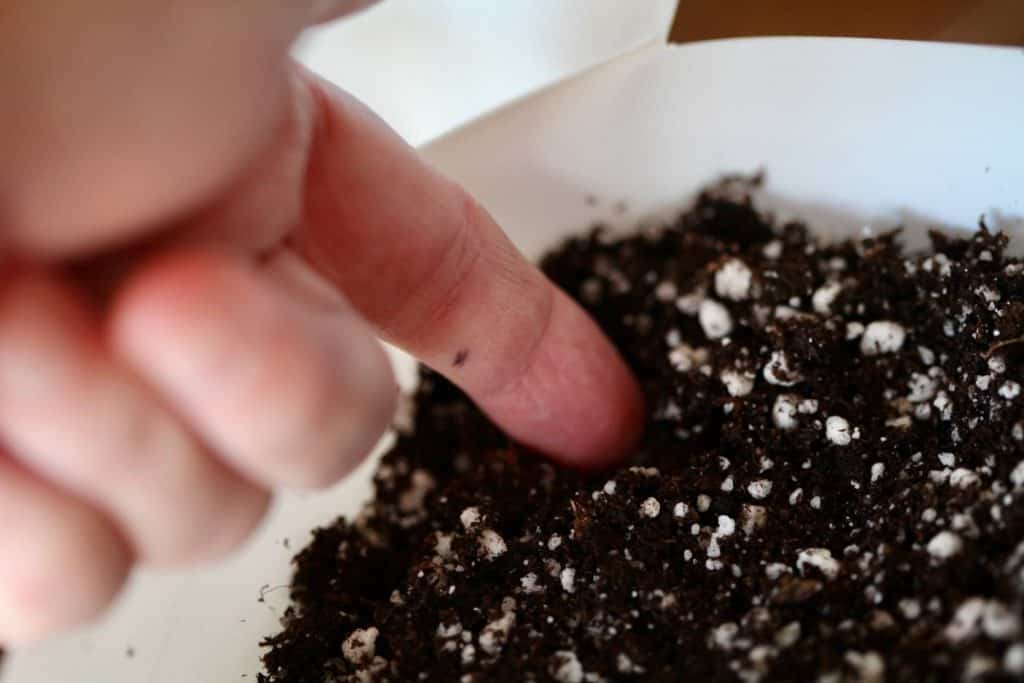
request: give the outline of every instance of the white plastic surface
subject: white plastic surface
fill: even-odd
[[[766,204],[787,215],[801,215],[825,232],[867,225],[881,229],[899,224],[974,227],[983,212],[989,224],[1015,230],[1024,214],[1024,50],[862,39],[765,38],[658,47],[622,59],[436,141],[424,151],[438,167],[457,178],[488,207],[526,252],[535,257],[558,236],[597,220],[624,227],[652,214],[674,210],[722,173],[767,172]],[[595,207],[583,201],[589,195],[597,199]]]
[[[310,32],[296,52],[304,64],[363,99],[412,144],[422,144],[488,111],[609,59],[649,44],[665,42],[678,0],[385,0],[357,16]]]

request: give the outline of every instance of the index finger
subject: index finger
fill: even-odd
[[[636,440],[644,422],[640,390],[620,356],[590,318],[521,256],[488,213],[459,187],[432,169],[379,119],[351,97],[311,80],[316,120],[306,182],[305,215],[295,243],[309,261],[344,291],[360,312],[376,325],[385,338],[406,349],[453,381],[514,438],[575,465],[600,466],[621,455]]]

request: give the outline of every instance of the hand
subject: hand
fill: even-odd
[[[287,56],[290,43],[306,24],[365,3],[198,0],[106,0],[47,3],[17,0],[0,10],[0,73],[5,83],[0,123],[0,240],[10,261],[0,278],[0,494],[0,642],[20,644],[92,618],[113,598],[134,562],[166,566],[216,558],[240,543],[259,521],[275,486],[318,487],[337,481],[368,452],[393,415],[394,379],[375,334],[401,346],[453,380],[513,436],[574,466],[601,466],[622,453],[639,434],[642,410],[638,389],[618,355],[586,315],[520,256],[484,209],[432,169],[359,102],[297,68]]]

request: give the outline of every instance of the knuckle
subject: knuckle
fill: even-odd
[[[457,198],[460,208],[458,221],[448,238],[423,259],[425,265],[417,286],[411,287],[409,296],[384,324],[385,336],[396,339],[417,340],[416,344],[429,346],[449,330],[452,316],[463,309],[463,302],[472,292],[481,275],[481,265],[485,250],[480,233],[483,210],[471,196],[459,189]]]

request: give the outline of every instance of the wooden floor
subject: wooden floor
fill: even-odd
[[[812,0],[681,0],[672,33],[672,41],[682,42],[715,38],[764,35],[821,35],[895,38],[980,43],[1024,46],[1024,0]]]

